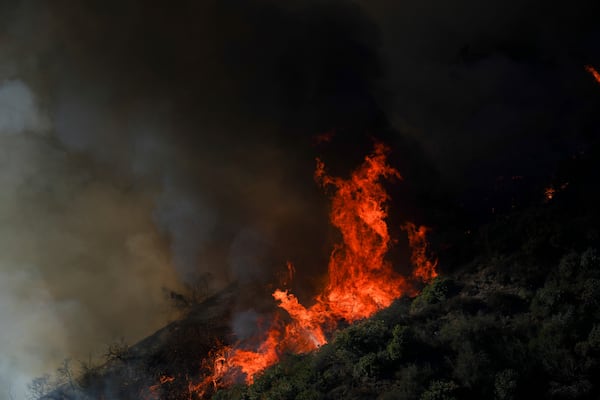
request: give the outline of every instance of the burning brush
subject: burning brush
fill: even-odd
[[[426,229],[407,222],[403,227],[408,235],[414,269],[410,277],[399,275],[385,258],[390,246],[391,240],[386,222],[388,195],[382,183],[383,179],[401,179],[400,173],[388,164],[386,158],[388,148],[378,142],[372,154],[365,157],[363,164],[346,179],[329,176],[322,161],[317,160],[315,179],[322,187],[334,189],[330,218],[333,225],[341,231],[343,241],[335,246],[330,255],[327,282],[321,293],[315,296],[313,304],[307,307],[301,304],[295,295],[285,290],[277,289],[272,294],[281,309],[285,310],[289,317],[286,321],[276,315],[262,338],[239,342],[231,346],[220,346],[203,361],[203,367],[208,372],[195,384],[189,384],[190,397],[201,397],[217,389],[243,380],[252,385],[255,375],[278,362],[281,354],[290,353],[298,354],[312,351],[327,343],[327,335],[334,331],[340,322],[350,323],[367,318],[389,305],[404,294],[416,294],[410,282],[415,280],[426,282],[437,276],[436,263],[427,257]],[[294,267],[290,262],[288,268],[291,278]]]

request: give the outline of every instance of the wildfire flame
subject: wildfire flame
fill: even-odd
[[[438,275],[436,271],[437,260],[431,260],[427,254],[428,243],[426,239],[428,228],[424,226],[417,227],[414,223],[408,222],[402,228],[407,232],[410,246],[412,250],[411,262],[415,267],[413,274],[416,277],[426,282],[431,280]]]
[[[437,261],[429,258],[426,236],[429,228],[408,222],[401,227],[407,233],[409,245],[412,251],[411,259],[414,269],[410,278],[399,275],[385,258],[391,242],[386,222],[388,194],[382,184],[382,179],[402,178],[398,171],[386,163],[388,148],[377,142],[373,154],[366,156],[363,164],[347,179],[327,175],[323,161],[318,159],[314,178],[321,186],[334,188],[330,218],[333,225],[340,230],[343,241],[335,246],[330,256],[327,282],[322,292],[314,298],[314,304],[308,308],[300,304],[296,296],[287,290],[277,289],[272,294],[279,307],[287,312],[290,322],[284,322],[277,314],[258,346],[251,346],[247,343],[238,343],[232,346],[218,346],[202,363],[205,370],[210,371],[197,383],[188,382],[189,399],[202,397],[211,390],[232,384],[244,377],[247,384],[253,383],[255,375],[277,362],[283,352],[300,353],[311,351],[327,343],[326,334],[334,330],[340,321],[352,322],[369,317],[379,310],[385,308],[404,293],[415,293],[410,280],[430,281],[438,275],[436,269]],[[161,375],[159,384],[149,387],[150,395],[144,397],[149,400],[156,399],[161,385],[173,382],[175,378]],[[285,287],[290,283],[296,272],[292,262],[287,262],[287,276],[281,281]],[[553,185],[544,189],[546,201],[553,200],[558,190]],[[585,69],[600,85],[600,73],[590,65],[585,65]],[[333,131],[316,137],[316,143],[329,142],[334,135]],[[567,182],[560,186],[561,190],[566,188]],[[512,180],[523,178],[515,175]]]
[[[159,399],[159,392],[162,385],[175,381],[175,378],[171,376],[163,375],[159,377],[159,383],[156,384],[149,387],[149,393],[140,393],[140,397],[141,397],[145,400],[155,400]]]
[[[242,342],[232,346],[222,346],[205,361],[210,373],[197,384],[190,387],[190,391],[202,397],[210,387],[226,386],[238,380],[241,374],[245,375],[245,383],[251,384],[256,374],[276,363],[283,352],[300,353],[311,351],[327,343],[326,333],[332,332],[340,321],[352,322],[366,318],[386,307],[403,294],[413,290],[408,278],[398,274],[385,258],[391,242],[386,220],[388,195],[382,183],[382,179],[401,178],[401,174],[387,163],[386,156],[388,149],[382,144],[376,144],[373,153],[365,158],[364,163],[347,179],[327,175],[323,161],[317,160],[315,180],[324,187],[334,189],[330,218],[333,225],[340,230],[343,241],[335,246],[330,256],[327,281],[323,291],[315,297],[313,305],[307,308],[300,303],[295,295],[286,290],[277,289],[273,293],[274,298],[289,316],[289,323],[276,316],[259,346],[249,351]],[[426,228],[407,223],[403,228],[407,233],[412,253],[411,261],[415,267],[411,278],[426,282],[437,276],[436,263],[427,257]],[[292,264],[288,263],[289,279],[293,276],[295,270]]]
[[[546,188],[545,187],[544,192],[545,200],[548,201],[552,200],[556,194],[557,190],[553,187],[551,186]]]

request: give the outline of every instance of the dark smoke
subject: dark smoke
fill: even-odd
[[[413,215],[426,216],[435,225],[462,203],[462,214],[477,214],[497,177],[518,175],[541,181],[552,176],[560,159],[586,151],[595,138],[600,97],[582,64],[600,65],[598,5],[590,1],[566,9],[536,1],[507,2],[285,1],[181,1],[174,5],[155,1],[67,1],[39,2],[24,0],[0,5],[0,170],[1,270],[1,397],[12,386],[20,399],[26,381],[68,357],[83,359],[120,336],[134,342],[171,319],[161,288],[178,289],[210,274],[215,289],[231,281],[266,283],[285,270],[285,261],[294,261],[298,270],[295,293],[308,296],[324,271],[331,243],[338,239],[327,223],[327,201],[313,180],[314,158],[321,155],[333,175],[346,175],[370,149],[375,136],[392,146],[392,160],[406,178],[394,194],[398,222]],[[248,310],[233,322],[242,335],[258,313]],[[332,142],[317,144],[314,135],[334,131]]]

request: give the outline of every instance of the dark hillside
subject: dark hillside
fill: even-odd
[[[592,158],[570,160],[557,175],[556,187],[568,181],[552,198],[545,197],[541,187],[528,206],[495,216],[494,220],[471,232],[451,235],[442,231],[436,234],[454,245],[440,253],[441,275],[414,298],[402,298],[373,317],[338,331],[329,343],[314,353],[284,356],[281,363],[265,371],[251,386],[237,385],[207,395],[217,399],[485,399],[596,399],[600,397],[600,289],[600,238],[594,166],[597,162]],[[77,378],[64,371],[52,390],[48,378],[34,386],[43,399],[195,399],[188,391],[188,384],[199,378],[203,367],[202,361],[218,341],[227,343],[231,338],[230,320],[236,297],[244,288],[233,285],[192,310],[186,318],[171,324],[131,348],[111,347],[104,366],[88,368]]]

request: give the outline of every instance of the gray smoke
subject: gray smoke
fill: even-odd
[[[5,135],[12,135],[21,133],[26,131],[45,132],[48,128],[47,116],[43,115],[38,111],[33,94],[27,86],[22,82],[18,80],[9,80],[2,83],[0,87],[0,134]]]
[[[201,199],[188,196],[178,192],[168,181],[157,201],[155,213],[155,219],[160,228],[170,237],[173,262],[179,276],[183,281],[192,283],[201,278],[201,272],[209,272],[208,267],[202,257],[207,253],[206,245],[214,231],[217,218],[213,210],[204,205]],[[198,267],[204,265],[204,270]]]
[[[132,343],[163,325],[170,317],[170,311],[164,301],[161,290],[164,286],[177,288],[178,284],[172,271],[169,253],[153,224],[152,215],[155,206],[151,195],[131,190],[110,176],[105,176],[86,161],[73,156],[49,133],[52,129],[48,115],[38,108],[35,95],[23,81],[9,80],[0,85],[0,118],[2,126],[0,137],[0,221],[0,348],[1,388],[2,396],[7,396],[7,388],[11,388],[17,399],[24,398],[25,385],[35,376],[53,370],[62,358],[87,359],[89,353],[96,357],[103,352],[107,344],[121,337]]]

